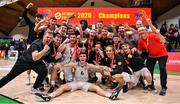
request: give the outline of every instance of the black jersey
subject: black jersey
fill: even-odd
[[[128,68],[126,63],[125,62],[125,61],[121,55],[117,54],[116,54],[113,60],[109,58],[105,57],[107,58],[102,59],[102,65],[104,65],[110,67],[112,69],[110,73],[112,74],[110,75],[121,74],[122,72],[126,72],[130,74],[131,74],[131,72]]]
[[[144,61],[142,57],[136,52],[132,54],[131,52],[132,58],[128,58],[128,55],[127,54],[123,54],[123,57],[126,63],[133,71],[134,72],[141,70],[143,67],[146,67],[144,63]]]

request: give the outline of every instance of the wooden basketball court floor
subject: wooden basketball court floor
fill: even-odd
[[[10,97],[22,102],[26,104],[180,104],[180,83],[179,85],[180,80],[180,76],[170,75],[168,75],[168,86],[167,95],[165,96],[160,96],[158,95],[160,88],[159,75],[156,75],[155,78],[155,84],[158,90],[158,92],[157,94],[151,93],[153,92],[144,93],[143,89],[139,88],[136,88],[128,91],[128,93],[122,94],[121,98],[118,100],[112,101],[107,98],[103,97],[91,92],[84,92],[80,91],[70,92],[65,93],[58,97],[54,99],[53,99],[49,102],[40,102],[36,100],[35,96],[30,93],[30,88],[31,90],[32,85],[29,86],[25,85],[26,77],[27,77],[26,73],[24,73],[22,74],[13,80],[5,86],[4,87],[0,89],[0,94],[3,94]],[[8,61],[0,60],[0,67],[2,67],[5,65],[15,64],[14,63],[13,61]],[[9,71],[0,71],[0,77],[5,76],[8,72]]]

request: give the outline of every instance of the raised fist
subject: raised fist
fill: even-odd
[[[44,50],[47,52],[50,48],[47,43],[44,47]]]
[[[33,7],[34,4],[33,3],[29,3],[26,7],[28,9],[32,7]]]

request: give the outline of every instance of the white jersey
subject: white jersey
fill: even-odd
[[[70,44],[66,44],[66,47],[62,57],[61,62],[63,63],[76,62],[76,58],[75,60],[76,56],[76,50],[74,46],[74,48],[70,48]]]
[[[80,81],[87,82],[88,80],[88,72],[89,68],[87,64],[86,62],[86,64],[82,66],[79,61],[78,63],[77,61],[77,64],[74,77],[74,81]]]

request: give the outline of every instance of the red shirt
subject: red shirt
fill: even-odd
[[[148,57],[156,58],[157,57],[165,56],[167,55],[167,51],[165,45],[162,43],[161,43],[159,38],[156,33],[152,32],[150,32],[149,34],[148,32],[148,36],[147,39],[144,39],[140,38],[138,42],[138,49],[141,51],[144,49],[148,51],[149,52],[149,56]]]

